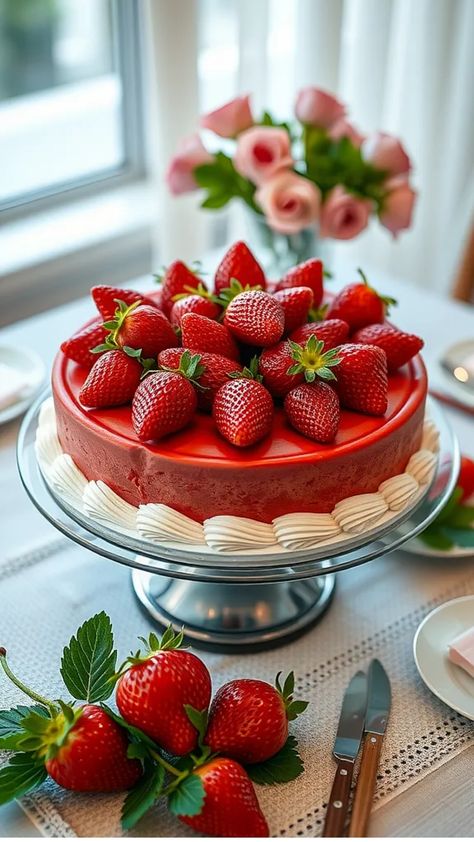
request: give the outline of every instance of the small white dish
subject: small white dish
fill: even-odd
[[[413,645],[415,663],[422,679],[429,689],[442,701],[467,719],[474,720],[474,678],[470,677],[466,671],[452,663],[448,658],[448,646],[455,638],[474,624],[474,594],[451,600],[436,608],[422,621],[416,632]]]
[[[414,538],[403,545],[402,550],[415,555],[439,558],[450,558],[454,559],[469,558],[474,558],[474,548],[455,546],[448,550],[437,549],[429,546],[418,538]]]
[[[7,345],[0,345],[0,363],[9,366],[26,378],[25,384],[17,400],[0,410],[0,425],[14,419],[26,411],[43,386],[45,375],[45,367],[40,357],[31,349]]]

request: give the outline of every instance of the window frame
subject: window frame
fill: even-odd
[[[123,186],[146,176],[146,155],[143,100],[143,77],[141,57],[143,53],[142,10],[142,0],[112,0],[112,14],[117,33],[117,42],[115,46],[117,71],[121,80],[123,95],[121,114],[121,127],[124,151],[124,157],[120,166],[83,176],[33,191],[0,203],[0,214],[2,223],[45,210],[65,202],[88,197],[105,190]]]

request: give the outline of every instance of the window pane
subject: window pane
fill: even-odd
[[[27,195],[119,168],[124,160],[121,113],[122,89],[117,64],[117,35],[113,0],[0,0],[0,159],[3,163],[0,181],[0,203],[15,201]]]

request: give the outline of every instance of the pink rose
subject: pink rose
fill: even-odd
[[[399,140],[385,133],[379,132],[368,137],[362,144],[362,155],[364,159],[372,164],[376,168],[387,172],[392,176],[403,174],[408,172],[411,167],[410,159]]]
[[[264,212],[268,223],[271,228],[283,234],[293,234],[315,223],[319,215],[320,199],[320,192],[315,184],[292,171],[282,170],[274,175],[272,179],[264,183],[255,194],[256,200]]]
[[[271,177],[280,169],[292,167],[293,163],[290,146],[290,138],[286,130],[279,128],[256,126],[242,133],[237,140],[237,146],[234,159],[235,170],[255,184],[260,185]]]
[[[350,140],[355,147],[359,148],[364,140],[364,136],[358,132],[356,128],[346,119],[342,117],[333,124],[329,130],[329,137],[334,141],[340,140],[341,138],[346,137]]]
[[[189,137],[182,140],[178,149],[177,154],[173,157],[168,166],[165,177],[169,190],[173,195],[177,195],[197,189],[198,185],[194,176],[194,169],[202,164],[209,163],[215,159],[206,150],[198,134],[194,134]]]
[[[338,185],[332,189],[325,200],[321,210],[320,233],[322,237],[329,237],[337,239],[351,239],[360,233],[367,226],[372,206],[371,201],[359,199],[345,191],[342,186]]]
[[[388,181],[385,186],[388,188],[388,192],[383,201],[382,209],[380,213],[380,218],[381,224],[389,230],[395,238],[400,231],[409,228],[411,224],[413,209],[417,194],[410,186],[405,178],[396,178]]]
[[[312,87],[305,87],[298,93],[295,105],[295,114],[299,121],[305,124],[327,128],[331,127],[336,121],[345,116],[345,106],[337,99],[333,96],[320,89]]]
[[[232,138],[252,126],[254,122],[249,103],[249,95],[242,97],[237,97],[219,108],[202,116],[200,122],[201,126],[210,130],[222,137],[227,138]]]

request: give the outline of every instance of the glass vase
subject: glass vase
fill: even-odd
[[[262,266],[267,276],[276,280],[280,278],[292,267],[313,257],[318,257],[327,262],[328,252],[327,240],[320,239],[316,225],[293,234],[284,234],[274,231],[268,224],[264,216],[250,211],[247,214],[247,242]]]

